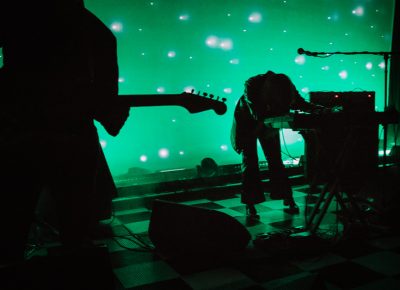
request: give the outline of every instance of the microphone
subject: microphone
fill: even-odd
[[[303,54],[304,54],[308,56],[317,56],[318,54],[319,53],[307,51],[302,48],[300,48],[297,50],[298,54],[302,55]]]
[[[297,53],[301,55],[305,53],[305,50],[302,48],[298,48]]]

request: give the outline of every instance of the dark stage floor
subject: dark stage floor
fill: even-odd
[[[104,221],[103,230],[96,243],[106,245],[111,261],[113,278],[117,289],[291,289],[400,289],[400,233],[397,229],[396,222],[383,223],[381,218],[367,207],[361,207],[367,218],[367,227],[355,220],[348,222],[350,216],[339,210],[336,198],[332,201],[317,231],[317,238],[305,235],[295,238],[287,233],[304,226],[306,222],[305,212],[312,208],[320,194],[308,194],[309,189],[308,185],[294,185],[294,197],[300,208],[300,214],[292,215],[284,212],[282,200],[271,200],[266,192],[267,201],[256,206],[261,216],[259,221],[248,223],[245,216],[245,207],[240,202],[240,196],[236,186],[223,194],[209,194],[188,199],[182,198],[182,192],[179,198],[172,198],[177,205],[183,204],[223,213],[236,220],[251,233],[252,239],[243,251],[229,253],[225,255],[217,255],[205,248],[200,255],[196,255],[197,250],[193,250],[194,254],[181,257],[168,256],[153,250],[148,234],[150,219],[152,215],[151,203],[145,201],[141,207],[139,201],[130,206],[124,205],[123,199],[115,199],[114,204],[114,217],[110,220]],[[104,279],[104,271],[94,265],[86,271],[100,271],[93,277],[97,282],[92,284],[98,289],[98,282]],[[34,252],[34,256],[47,255],[55,244],[48,243]],[[261,233],[270,234],[261,243],[255,245],[254,241]],[[390,183],[386,182],[385,186],[392,189],[397,186],[397,180],[392,179]],[[369,186],[368,191],[381,189],[378,182]],[[220,226],[220,235],[228,229],[216,221],[215,226]],[[193,223],[194,230],[188,234],[196,233],[197,223]],[[171,226],[166,215],[165,226]],[[81,263],[76,258],[76,266]],[[204,233],[198,232],[200,238]],[[183,241],[176,240],[177,245]],[[56,284],[54,289],[59,289]]]

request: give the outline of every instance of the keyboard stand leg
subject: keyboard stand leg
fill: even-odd
[[[307,222],[306,227],[309,231],[311,227],[314,221],[314,220],[319,212],[322,205],[325,200],[325,198],[328,193],[328,187],[326,184],[320,194],[318,199],[315,205]]]
[[[335,181],[332,186],[328,189],[328,184],[324,190],[323,194],[321,194],[320,198],[315,207],[313,212],[314,214],[310,220],[309,219],[308,227],[311,234],[315,234],[326,213],[327,210],[333,198],[333,197],[337,195],[337,190],[338,185]],[[324,199],[325,195],[327,195],[326,199]],[[316,219],[314,224],[313,221],[314,219]],[[321,205],[323,207],[320,209]],[[317,212],[320,211],[319,213]]]
[[[346,193],[342,191],[340,185],[336,180],[330,188],[326,185],[317,202],[313,210],[307,223],[306,228],[311,234],[315,234],[319,227],[334,197],[339,204],[344,214],[348,219],[348,220],[356,218],[362,223],[366,225],[366,221],[357,203],[351,195]],[[343,197],[345,193],[349,202],[349,207],[346,203]],[[352,216],[350,208],[354,211]],[[343,225],[349,225],[348,222]]]

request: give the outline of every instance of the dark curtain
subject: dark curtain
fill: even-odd
[[[400,112],[400,5],[399,0],[395,0],[394,7],[393,35],[392,38],[392,46],[391,50],[393,53],[390,64],[389,89],[389,95],[388,104],[389,108],[394,108]],[[395,142],[396,145],[400,145],[398,141],[399,137],[398,131],[400,130],[399,124],[394,125],[390,125],[388,132],[388,138],[389,142]]]

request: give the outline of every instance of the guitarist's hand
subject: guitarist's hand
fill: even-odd
[[[129,113],[130,107],[125,105],[120,104],[109,108],[106,109],[108,110],[104,110],[96,116],[96,120],[100,122],[107,132],[109,135],[116,137],[124,125],[129,115]]]

